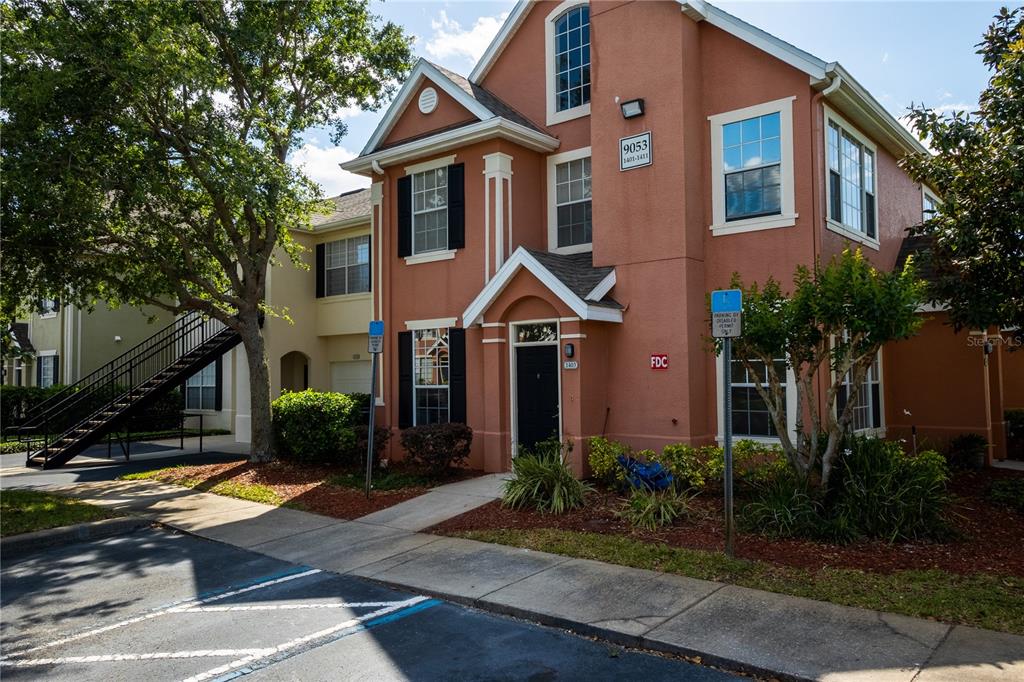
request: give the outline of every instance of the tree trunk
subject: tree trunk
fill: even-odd
[[[251,320],[244,320],[240,332],[247,356],[249,373],[251,423],[251,449],[250,462],[267,462],[273,460],[273,433],[271,415],[271,399],[270,376],[263,334],[257,319],[254,315]]]

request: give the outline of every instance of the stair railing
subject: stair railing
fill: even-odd
[[[120,413],[146,394],[148,382],[159,382],[157,376],[173,367],[178,362],[187,361],[190,354],[201,352],[204,344],[228,328],[223,323],[192,310],[116,358],[33,408],[18,428],[19,438],[26,443],[26,454],[31,455],[34,450],[42,450],[44,461],[48,460],[52,446],[71,435],[92,418],[104,412]]]

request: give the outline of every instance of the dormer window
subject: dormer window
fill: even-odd
[[[591,69],[590,44],[590,12],[588,3],[578,0],[565,0],[548,16],[546,23],[546,48],[547,124],[551,125],[587,115],[590,111]]]

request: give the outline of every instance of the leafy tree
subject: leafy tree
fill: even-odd
[[[1024,7],[1009,11],[1004,7],[990,26],[978,51],[992,75],[985,90],[981,93],[977,113],[956,112],[945,116],[923,106],[911,107],[910,120],[921,138],[928,140],[936,155],[908,155],[900,163],[912,177],[933,187],[942,198],[941,209],[913,231],[930,237],[930,247],[924,255],[937,280],[928,295],[932,300],[948,303],[951,320],[956,327],[984,328],[991,325],[1024,327]]]
[[[306,129],[331,125],[335,144],[346,131],[336,112],[351,105],[371,109],[391,94],[410,66],[409,38],[398,27],[369,13],[367,0],[314,0],[299,2],[237,2],[229,0],[137,0],[133,2],[95,2],[91,0],[11,0],[0,5],[4,90],[0,127],[2,133],[4,298],[12,299],[55,294],[85,306],[103,298],[114,303],[152,304],[176,313],[197,310],[239,331],[247,354],[251,389],[253,460],[272,457],[269,374],[262,329],[263,315],[282,313],[266,305],[268,268],[280,258],[298,262],[299,249],[288,230],[308,226],[310,214],[324,206],[317,186],[287,162]]]
[[[873,268],[860,251],[846,250],[823,267],[818,263],[813,270],[800,265],[795,274],[793,292],[786,296],[778,282],[770,278],[762,285],[745,286],[737,274],[733,278],[733,286],[743,290],[742,336],[733,340],[733,359],[742,362],[754,379],[755,389],[766,405],[790,466],[803,478],[827,487],[843,438],[853,418],[853,409],[869,368],[882,344],[914,335],[922,322],[915,312],[921,300],[923,285],[914,273],[912,261],[900,272],[883,273]],[[786,379],[774,362],[781,357],[796,379],[796,440],[791,436],[787,422]],[[849,374],[852,389],[843,410],[836,412],[837,399]]]

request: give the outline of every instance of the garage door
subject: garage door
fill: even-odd
[[[348,361],[331,363],[331,387],[333,391],[344,393],[369,393],[370,361]]]

